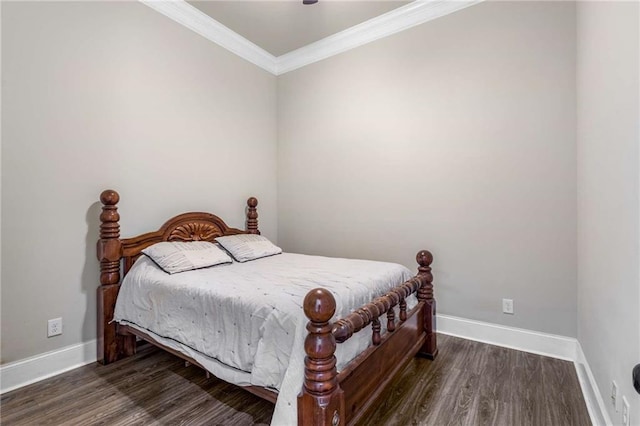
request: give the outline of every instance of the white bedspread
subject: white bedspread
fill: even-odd
[[[294,425],[297,420],[297,396],[301,389],[304,369],[304,342],[307,321],[302,308],[303,297],[313,288],[324,287],[333,293],[337,302],[335,319],[342,317],[414,275],[404,266],[390,263],[283,253],[279,255],[247,262],[224,265],[172,275],[166,274],[144,255],[137,261],[124,279],[115,308],[114,320],[152,332],[160,342],[189,355],[218,377],[235,384],[267,387],[280,391],[271,424]],[[339,346],[336,353],[339,370],[371,343],[370,327]],[[407,300],[409,309],[416,304],[414,296]]]

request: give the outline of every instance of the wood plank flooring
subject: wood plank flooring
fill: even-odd
[[[359,423],[363,425],[459,425],[591,425],[573,363],[509,349],[442,335],[438,335],[439,355],[435,362],[424,359],[416,358],[394,379],[391,385],[381,396],[378,407]]]
[[[416,358],[398,375],[380,399],[376,409],[361,420],[360,425],[446,425],[453,424],[478,425],[586,425],[590,423],[573,364],[568,362],[452,337],[438,335],[440,353],[436,361]],[[236,387],[215,378],[206,379],[204,372],[196,367],[184,367],[182,360],[147,345],[136,356],[107,366],[92,364],[3,395],[0,402],[0,424],[5,425],[262,425],[270,423],[274,405]]]

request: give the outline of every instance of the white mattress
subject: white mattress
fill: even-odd
[[[302,386],[304,351],[303,346],[307,320],[302,309],[302,302],[309,289],[324,287],[333,293],[337,302],[335,319],[341,318],[414,275],[404,266],[390,263],[283,253],[279,255],[247,262],[219,266],[171,275],[165,273],[144,255],[133,266],[123,281],[115,308],[114,320],[152,333],[160,342],[192,357],[219,378],[238,385],[255,385],[280,391],[271,424],[291,425],[297,422],[296,400]],[[338,346],[336,354],[339,370],[371,343],[370,327]],[[407,300],[409,309],[416,304],[414,296]]]

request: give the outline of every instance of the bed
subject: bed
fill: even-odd
[[[273,424],[334,425],[353,424],[372,407],[376,399],[395,374],[415,355],[434,359],[437,354],[435,314],[431,268],[432,255],[424,249],[417,254],[418,272],[414,277],[403,266],[381,262],[326,258],[286,253],[245,263],[239,263],[168,276],[142,254],[142,250],[164,241],[213,241],[218,237],[247,234],[259,236],[257,198],[247,200],[246,230],[228,227],[221,218],[209,213],[191,212],[172,217],[156,231],[130,238],[120,238],[117,191],[106,190],[99,196],[103,205],[97,253],[100,264],[100,285],[98,289],[98,361],[107,364],[135,354],[137,338],[145,340],[259,396],[275,403]],[[193,326],[172,326],[178,337],[162,328],[169,313],[184,311],[191,313],[183,315]],[[145,305],[146,295],[166,288],[163,306],[137,312],[134,305]],[[363,293],[359,281],[375,283]],[[205,285],[197,283],[226,283],[207,287],[209,293],[202,293]],[[145,280],[154,284],[144,288]],[[193,284],[184,283],[188,276]],[[249,330],[245,336],[238,330]],[[215,317],[217,322],[205,321]]]

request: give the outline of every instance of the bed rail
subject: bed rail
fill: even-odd
[[[432,359],[438,354],[435,330],[435,304],[431,272],[432,254],[424,249],[415,256],[419,266],[416,276],[332,324],[330,320],[335,313],[336,303],[332,293],[320,287],[311,291],[305,297],[303,307],[309,321],[307,326],[308,334],[305,341],[305,370],[303,388],[298,400],[298,424],[329,425],[334,426],[354,423],[369,409],[384,387],[379,385],[386,383],[416,354]],[[372,346],[350,363],[338,374],[336,367],[335,351],[338,343],[342,343],[372,323]],[[416,292],[419,304],[407,315],[405,299]],[[381,327],[379,317],[387,313],[387,333],[382,337],[380,331]],[[395,324],[395,306],[399,306],[400,322]]]

